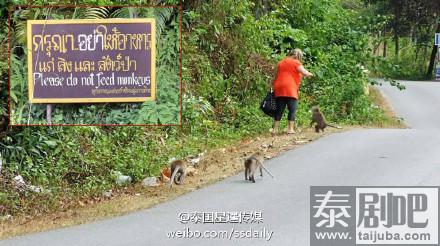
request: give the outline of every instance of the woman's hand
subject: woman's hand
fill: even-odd
[[[301,65],[298,69],[298,70],[303,76],[308,77],[313,77],[314,75],[308,71],[302,66]]]

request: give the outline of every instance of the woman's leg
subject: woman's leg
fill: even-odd
[[[273,127],[273,132],[271,133],[276,134],[280,131],[279,130],[280,121],[278,121],[274,120]]]
[[[293,98],[289,98],[286,103],[288,108],[289,113],[288,114],[288,129],[287,133],[290,134],[294,133],[294,123],[296,115],[297,104],[298,102],[297,100]]]
[[[274,129],[273,133],[278,133],[280,121],[283,115],[284,111],[286,107],[287,101],[285,98],[279,97],[277,98],[276,99],[276,110],[274,118]]]

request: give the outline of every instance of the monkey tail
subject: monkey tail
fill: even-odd
[[[343,128],[339,126],[335,126],[327,123],[326,125],[330,127],[332,127],[337,129],[341,129]]]
[[[261,163],[263,162],[260,162],[257,158],[256,160],[261,167],[273,178],[274,178],[274,175]]]
[[[169,187],[171,189],[174,182],[175,177],[178,172],[180,168],[180,166],[179,166],[175,168],[170,178],[170,182]]]
[[[176,179],[175,182],[176,184],[181,185],[182,185],[186,174],[184,169],[183,168],[179,168],[178,174],[180,174],[174,179]]]

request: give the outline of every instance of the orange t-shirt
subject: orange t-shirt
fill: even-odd
[[[288,57],[278,62],[278,68],[276,78],[274,81],[274,91],[275,97],[292,97],[298,100],[299,96],[299,89],[301,81],[302,75],[297,69],[302,66],[301,61]]]

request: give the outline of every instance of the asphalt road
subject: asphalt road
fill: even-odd
[[[440,116],[439,112],[440,100],[440,82],[420,82],[414,81],[412,82],[402,82],[402,84],[406,86],[406,90],[400,91],[393,87],[386,85],[380,87],[385,96],[392,105],[395,111],[399,116],[404,118],[406,123],[413,129],[440,129]]]
[[[149,209],[124,216],[89,224],[19,237],[0,242],[0,246],[44,245],[49,246],[139,246],[162,245],[288,245],[309,246],[309,194],[310,186],[330,185],[335,186],[396,186],[439,185],[440,181],[440,133],[440,115],[438,111],[440,103],[440,83],[404,82],[408,89],[402,92],[388,86],[380,87],[394,108],[406,120],[411,129],[385,129],[355,130],[326,136],[317,141],[288,152],[265,163],[275,175],[275,179],[266,176],[262,179],[258,178],[256,184],[244,182],[242,174],[231,177],[221,182],[180,197],[174,200]],[[183,224],[179,222],[179,212],[251,212],[262,212],[263,224]],[[187,229],[193,231],[234,231],[264,230],[273,232],[270,239],[240,239],[231,241],[227,239],[169,239],[166,232]]]

